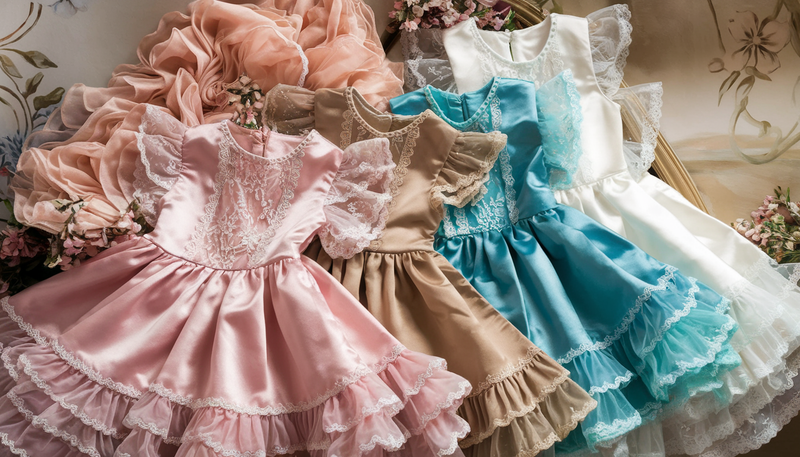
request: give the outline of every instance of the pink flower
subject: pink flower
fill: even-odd
[[[738,13],[730,20],[729,31],[739,48],[734,51],[731,56],[735,65],[739,65],[743,68],[751,64],[763,73],[772,73],[781,66],[777,54],[790,42],[792,28],[786,23],[773,20],[759,21],[755,13],[751,11],[743,11]]]
[[[401,1],[396,1],[395,3],[394,1],[393,8],[396,10],[402,10],[404,3]]]
[[[406,20],[408,21],[404,21],[400,26],[400,29],[404,29],[408,31],[414,31],[418,29],[417,24],[416,22]]]

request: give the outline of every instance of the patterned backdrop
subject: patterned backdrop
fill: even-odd
[[[663,132],[692,175],[712,213],[726,223],[748,215],[776,185],[793,188],[800,196],[800,126],[800,0],[672,0],[668,1],[631,0],[627,2],[633,14],[633,41],[625,79],[632,84],[654,81],[664,82]],[[4,187],[19,155],[22,142],[28,132],[41,126],[60,101],[66,88],[78,82],[93,86],[104,86],[117,63],[135,63],[137,42],[154,29],[163,13],[185,7],[189,0],[41,0],[34,2],[5,0],[0,20],[0,190]],[[545,6],[571,14],[583,15],[613,2],[605,0],[550,0]],[[393,0],[371,0],[380,28],[384,25]]]

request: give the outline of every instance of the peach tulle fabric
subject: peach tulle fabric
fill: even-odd
[[[215,122],[230,115],[230,108],[224,107],[223,86],[245,73],[266,90],[279,83],[316,88],[355,86],[376,106],[387,108],[389,99],[402,93],[398,67],[390,67],[381,47],[371,10],[361,0],[266,1],[256,4],[240,5],[211,0],[199,0],[189,5],[187,14],[172,12],[162,18],[156,31],[144,38],[138,48],[139,63],[119,65],[106,88],[95,88],[77,84],[66,93],[63,104],[51,117],[42,131],[35,132],[28,138],[18,165],[18,174],[11,186],[16,193],[15,214],[21,222],[55,233],[62,229],[67,215],[56,211],[51,203],[52,199],[83,200],[88,203],[75,218],[75,229],[81,231],[113,226],[130,203],[128,192],[133,178],[125,164],[125,151],[133,147],[130,132],[120,128],[128,113],[137,105],[146,103],[164,107],[187,126]]]
[[[397,116],[383,114],[372,107],[353,88],[311,91],[289,86],[276,86],[267,94],[266,123],[280,131],[297,134],[314,128],[334,143],[345,146],[374,138],[388,138],[397,168],[390,189],[393,197],[384,234],[363,251],[348,259],[333,255],[314,241],[305,252],[344,285],[399,340],[409,348],[447,360],[449,369],[471,381],[474,390],[457,412],[470,423],[471,433],[459,443],[467,456],[500,457],[533,456],[567,435],[597,403],[568,377],[568,372],[515,329],[433,248],[433,237],[441,220],[441,201],[462,206],[481,194],[482,184],[506,140],[502,135],[457,131],[429,111],[419,116]]]

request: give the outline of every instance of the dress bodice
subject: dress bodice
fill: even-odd
[[[353,89],[322,89],[315,92],[304,91],[314,102],[302,101],[302,89],[278,86],[267,95],[268,115],[273,125],[291,129],[303,124],[286,121],[290,119],[307,119],[324,136],[344,148],[364,140],[386,138],[397,167],[388,191],[392,197],[386,227],[380,239],[373,242],[369,248],[374,251],[401,252],[420,250],[432,250],[434,237],[442,218],[442,203],[461,207],[481,193],[483,181],[505,143],[505,136],[498,133],[459,132],[429,110],[410,116],[401,116],[382,113],[371,106]],[[302,107],[313,107],[313,117],[302,114]],[[272,110],[273,102],[279,104]]]
[[[500,151],[498,160],[490,173],[484,197],[462,208],[446,205],[442,228],[443,234],[448,237],[504,228],[517,223],[520,218],[527,218],[557,205],[551,187],[568,183],[572,174],[565,169],[578,161],[579,154],[573,144],[558,145],[549,140],[569,142],[570,134],[547,136],[547,147],[543,147],[542,127],[557,128],[574,125],[578,99],[576,94],[567,92],[567,79],[560,78],[542,88],[546,103],[561,103],[560,107],[544,112],[537,108],[537,91],[535,85],[526,81],[501,78],[495,78],[478,90],[459,95],[446,92],[430,87],[392,99],[393,112],[407,114],[431,109],[455,128],[467,131],[500,131],[508,136],[507,146]],[[556,119],[555,111],[566,110],[563,118]]]
[[[220,269],[243,269],[254,268],[285,258],[297,258],[315,233],[328,242],[326,248],[346,250],[344,238],[364,245],[375,237],[373,227],[385,219],[385,206],[389,197],[379,188],[390,179],[393,166],[384,142],[368,142],[345,153],[313,130],[300,138],[269,131],[253,131],[239,127],[227,121],[186,129],[151,105],[143,115],[138,141],[142,164],[137,196],[150,210],[156,229],[147,236],[167,252],[198,264]],[[367,154],[374,158],[365,161]]]
[[[564,70],[571,70],[579,94],[583,121],[581,134],[584,153],[578,171],[573,182],[575,186],[592,183],[609,175],[625,170],[627,166],[623,152],[623,131],[619,105],[610,99],[608,95],[617,91],[622,79],[620,60],[623,66],[625,57],[617,52],[625,37],[606,40],[602,30],[589,30],[606,28],[606,22],[613,22],[617,27],[614,31],[618,34],[627,32],[620,25],[629,25],[625,17],[630,12],[621,5],[606,10],[607,16],[596,17],[594,20],[552,13],[541,23],[531,27],[510,32],[498,32],[479,30],[474,21],[465,21],[444,32],[443,40],[459,93],[477,90],[496,76],[533,81],[538,88]]]

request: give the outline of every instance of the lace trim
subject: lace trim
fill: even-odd
[[[102,457],[96,448],[85,446],[78,437],[49,424],[47,420],[35,414],[26,408],[22,399],[17,396],[13,391],[9,391],[6,396],[17,409],[19,413],[23,415],[27,421],[51,435],[62,440],[83,453],[93,457]]]
[[[468,434],[470,429],[468,424],[464,423],[466,424],[462,427],[462,430],[451,432],[451,438],[450,445],[446,448],[441,449],[436,453],[437,457],[440,457],[454,454],[459,447],[459,440],[464,437]]]
[[[135,419],[128,416],[123,420],[123,424],[129,428],[133,428],[135,427],[160,437],[164,443],[172,445],[179,446],[182,441],[180,437],[170,437],[166,428],[161,428],[156,424],[147,422],[137,418]]]
[[[465,448],[474,445],[484,440],[493,434],[496,429],[506,427],[518,418],[526,416],[538,408],[540,404],[544,399],[557,390],[565,382],[569,379],[569,372],[566,371],[554,379],[552,383],[542,389],[541,394],[530,402],[530,404],[520,410],[508,412],[503,418],[497,418],[492,421],[491,426],[484,431],[471,436],[461,441],[460,447]],[[593,403],[596,407],[596,401],[592,399],[586,403]],[[590,410],[595,408],[593,406]]]
[[[394,416],[399,413],[403,406],[403,402],[395,395],[387,398],[381,398],[375,405],[362,407],[361,415],[354,418],[346,423],[342,424],[335,423],[324,427],[323,429],[326,433],[343,432],[347,431],[357,424],[363,421],[367,417],[375,414],[385,409],[389,416]],[[392,408],[386,408],[390,406]]]
[[[517,363],[507,366],[498,373],[487,376],[486,380],[480,383],[470,396],[470,397],[474,397],[491,388],[514,375],[528,368],[537,357],[542,353],[541,349],[535,346],[531,345],[528,349],[525,356],[520,358]],[[562,379],[560,377],[556,379]]]
[[[647,111],[640,116],[634,116],[641,121],[640,130],[640,137],[641,151],[637,154],[626,154],[626,158],[632,175],[638,180],[647,173],[655,159],[655,150],[657,146],[663,103],[663,88],[660,82],[650,84],[654,89],[646,94],[650,100],[647,104],[639,102],[636,107],[647,106]],[[639,97],[634,94],[633,97]]]
[[[566,190],[572,187],[573,179],[580,168],[580,163],[583,158],[583,151],[581,145],[581,127],[583,120],[580,102],[580,96],[577,90],[571,70],[567,70],[560,74],[561,78],[556,78],[545,84],[537,94],[537,109],[539,116],[543,148],[545,156],[545,163],[548,167],[550,187],[555,190]],[[586,173],[582,173],[581,179],[587,179]]]
[[[114,427],[110,427],[98,420],[89,416],[84,412],[79,410],[78,406],[70,403],[64,398],[55,394],[50,386],[39,375],[25,355],[20,355],[19,361],[23,366],[24,373],[28,375],[33,383],[54,401],[86,425],[103,434],[114,438],[120,440],[124,439],[128,434],[120,431]]]
[[[148,133],[155,130],[156,125],[162,128],[173,126],[175,119],[165,119],[168,117],[153,105],[147,104],[139,126],[138,132],[135,133],[137,148],[139,152],[139,159],[134,170],[134,180],[133,185],[135,189],[133,196],[138,202],[142,209],[147,221],[150,225],[155,225],[158,201],[170,188],[179,175],[182,164],[180,160],[173,157],[181,157],[180,151],[176,149],[174,144],[167,141],[160,135]],[[170,176],[169,182],[153,171],[153,167],[147,155],[148,148],[145,144],[145,137],[154,143],[153,148],[163,152],[165,157],[174,156],[167,161],[163,171]],[[152,189],[152,183],[159,188]]]
[[[678,362],[679,368],[670,374],[658,379],[658,386],[665,386],[674,384],[676,380],[690,370],[710,364],[715,360],[717,354],[721,351],[722,347],[730,337],[730,335],[738,325],[732,318],[727,323],[720,327],[718,335],[709,342],[709,348],[705,356],[695,357],[691,362],[683,361]]]
[[[24,449],[20,449],[15,447],[14,442],[11,441],[6,433],[0,432],[0,443],[7,447],[11,453],[23,457],[28,457],[27,453]]]
[[[283,447],[276,446],[268,451],[263,450],[253,451],[238,451],[224,448],[221,443],[214,441],[210,434],[203,434],[199,435],[189,435],[185,436],[181,439],[181,443],[198,442],[212,450],[217,454],[226,457],[271,457],[288,454],[292,454],[298,451],[327,450],[330,445],[329,439],[318,442],[309,442]]]
[[[341,126],[340,141],[341,148],[345,148],[353,143],[368,138],[385,138],[389,139],[391,147],[400,152],[397,160],[393,178],[389,186],[389,193],[391,200],[388,205],[387,219],[397,203],[397,196],[406,176],[416,144],[416,140],[420,135],[419,125],[434,113],[428,110],[414,117],[410,123],[402,128],[387,132],[381,132],[374,128],[359,115],[354,98],[358,94],[352,86],[345,88],[344,95],[348,108],[342,114],[344,120]],[[359,130],[355,140],[352,139],[353,119],[357,122]],[[376,250],[380,248],[381,240],[377,239],[370,244],[370,249]],[[359,99],[362,104],[369,106],[363,100]]]
[[[109,378],[104,377],[81,360],[68,351],[55,340],[50,340],[41,335],[39,331],[26,322],[14,312],[13,306],[8,303],[9,297],[5,297],[0,300],[3,309],[15,323],[41,346],[48,347],[54,351],[56,355],[73,368],[77,370],[94,382],[119,393],[127,397],[139,399],[144,393],[131,386],[116,382]]]
[[[643,424],[643,420],[639,412],[635,412],[634,414],[626,419],[615,419],[611,424],[600,422],[594,426],[590,427],[584,429],[584,435],[588,437],[592,441],[596,443],[607,442],[615,439],[624,434],[629,432]]]
[[[667,290],[672,283],[677,268],[667,265],[665,269],[665,273],[658,279],[657,285],[648,285],[643,292],[637,299],[633,307],[629,309],[621,324],[617,327],[612,335],[608,335],[601,341],[593,343],[586,343],[582,344],[577,348],[570,349],[567,354],[557,359],[558,363],[565,364],[571,361],[579,355],[589,351],[596,351],[605,349],[609,347],[620,338],[626,332],[638,313],[642,310],[644,303],[650,300],[653,292]]]
[[[8,353],[11,348],[2,348],[2,344],[0,344],[0,349],[2,349],[2,353],[0,355],[0,359],[3,363],[4,367],[8,372],[10,376],[14,381],[18,380],[19,375],[16,369],[14,361],[11,358]]]
[[[506,136],[498,132],[489,133],[491,142],[490,152],[481,162],[478,169],[466,175],[462,175],[455,184],[443,184],[432,187],[430,199],[431,205],[440,212],[442,211],[441,205],[446,204],[458,207],[462,207],[469,203],[474,202],[473,198],[481,194],[480,190],[489,179],[489,172],[493,167],[499,155],[505,148]],[[445,193],[454,195],[446,196]]]
[[[307,57],[304,52],[303,48],[296,42],[292,41],[291,44],[295,46],[297,49],[301,58],[302,66],[302,70],[301,75],[296,85],[299,87],[304,87],[305,82],[307,77],[309,73],[309,61]]]
[[[250,268],[259,267],[267,261],[268,249],[278,229],[285,218],[299,180],[305,148],[314,136],[314,131],[310,132],[291,153],[281,157],[270,159],[256,156],[240,147],[236,142],[227,125],[227,120],[219,123],[223,137],[219,144],[219,164],[213,187],[214,192],[208,199],[201,217],[185,250],[187,259],[216,268],[230,269],[238,259],[246,257]],[[267,195],[263,184],[265,179],[277,179],[281,193],[277,201]],[[223,192],[228,187],[236,197],[236,204],[220,205]],[[257,221],[265,221],[266,228],[255,227]],[[252,201],[260,204],[248,204]]]
[[[458,390],[449,393],[445,401],[438,404],[434,410],[430,413],[420,416],[421,426],[410,431],[413,435],[420,435],[430,422],[441,415],[442,412],[450,409],[454,406],[456,402],[461,400],[471,391],[471,385],[468,381],[464,381],[458,384]],[[462,429],[458,432],[459,439],[464,437],[469,433],[470,429],[469,424],[463,419],[451,412],[448,412],[462,424]]]
[[[627,371],[625,375],[621,376],[617,376],[613,382],[606,382],[599,386],[592,386],[588,392],[590,396],[595,396],[596,394],[605,393],[610,390],[618,390],[622,387],[628,384],[632,379],[634,375],[631,371]]]
[[[391,354],[383,358],[381,362],[371,367],[362,365],[350,374],[337,381],[330,389],[311,400],[294,404],[279,404],[274,406],[258,407],[237,405],[224,399],[214,397],[194,398],[180,395],[160,383],[151,384],[149,390],[173,403],[187,407],[193,410],[210,407],[216,407],[242,414],[266,416],[275,416],[289,413],[306,411],[318,406],[330,398],[342,392],[349,386],[355,383],[368,374],[382,372],[389,364],[394,362],[405,349],[402,345],[397,345],[393,349]]]
[[[558,14],[550,14],[550,30],[542,51],[533,59],[528,61],[516,62],[500,55],[490,46],[484,40],[481,36],[476,21],[468,21],[467,27],[471,34],[475,47],[479,48],[478,53],[473,49],[464,49],[466,53],[477,54],[483,74],[482,83],[490,81],[492,77],[506,77],[526,80],[534,82],[538,88],[551,79],[564,68],[564,65],[556,37],[558,29]]]
[[[764,419],[766,426],[762,431],[751,433],[747,431],[737,430],[727,436],[725,440],[715,444],[710,448],[699,454],[704,457],[733,457],[759,448],[773,439],[781,429],[795,417],[800,409],[800,392],[795,392],[792,398],[771,415]],[[791,366],[786,369],[788,376],[789,386],[775,398],[789,391],[794,385],[794,380],[797,376],[800,365],[800,353],[791,361]],[[756,421],[752,416],[760,412],[760,407],[750,413],[737,424],[737,429],[744,424]]]
[[[588,16],[590,45],[592,49],[605,48],[606,43],[601,40],[607,38],[613,40],[616,49],[611,61],[600,61],[593,51],[593,63],[595,73],[598,77],[598,83],[608,97],[612,97],[621,84],[624,76],[624,70],[632,41],[631,37],[633,28],[630,22],[631,14],[627,4],[617,4],[608,7],[612,12],[618,26],[618,38],[609,38],[596,35],[593,31],[598,26],[593,20],[594,13]],[[603,68],[601,64],[612,64]],[[608,10],[604,9],[597,12],[598,13]]]
[[[662,340],[671,327],[689,314],[691,310],[697,307],[696,295],[699,291],[696,278],[689,278],[691,286],[687,293],[688,297],[684,304],[683,309],[676,312],[662,324],[657,336],[643,349],[642,357],[649,355]],[[719,307],[726,302],[724,299],[716,309],[717,313],[724,314],[728,306],[726,305]]]
[[[384,438],[377,435],[374,435],[369,442],[359,445],[359,450],[363,453],[373,450],[379,444],[386,452],[394,452],[400,450],[410,436],[410,433],[406,432],[399,437],[389,436]]]

